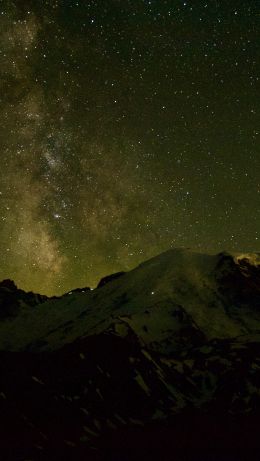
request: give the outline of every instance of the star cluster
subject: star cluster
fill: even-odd
[[[21,288],[49,294],[59,294],[79,286],[94,286],[103,275],[120,270],[128,270],[144,260],[171,247],[183,246],[210,252],[223,250],[260,251],[259,55],[260,47],[259,35],[260,5],[256,0],[239,1],[109,0],[38,0],[5,0],[0,2],[0,224],[1,278],[13,278]]]

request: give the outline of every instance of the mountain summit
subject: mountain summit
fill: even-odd
[[[253,448],[257,447],[260,406],[260,254],[233,254],[225,252],[215,255],[202,254],[183,249],[172,249],[143,263],[130,272],[113,274],[103,279],[95,290],[79,289],[53,299],[22,292],[10,281],[0,282],[0,415],[6,460],[26,459],[45,460],[135,460],[139,459],[189,461],[201,460],[226,461],[258,460]]]
[[[0,323],[0,350],[25,351],[29,350],[40,351],[57,349],[80,338],[114,329],[122,329],[131,328],[143,343],[153,350],[169,353],[197,338],[203,340],[232,338],[260,331],[259,315],[260,293],[260,258],[258,254],[236,254],[222,253],[215,255],[207,255],[182,249],[172,249],[143,263],[128,273],[123,272],[103,278],[94,291],[88,288],[74,290],[58,298],[49,298],[18,290],[13,282],[5,281],[0,284],[0,295],[2,299],[1,313],[5,321]],[[9,300],[21,308],[14,315],[4,316],[2,312],[8,312]]]

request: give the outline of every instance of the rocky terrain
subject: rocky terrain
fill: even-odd
[[[73,460],[122,461],[126,460],[225,461],[259,460],[258,447],[258,430],[260,422],[260,259],[258,254],[245,255],[224,253],[209,255],[173,249],[147,261],[128,273],[113,274],[102,279],[95,291],[88,288],[74,290],[61,297],[49,299],[44,296],[23,292],[7,279],[0,284],[0,409],[1,459],[8,461]]]

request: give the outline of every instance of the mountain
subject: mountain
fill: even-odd
[[[0,283],[0,424],[2,460],[71,460],[122,461],[126,460],[221,461],[259,460],[258,449],[258,429],[260,421],[260,255],[221,253],[213,256],[182,249],[172,249],[143,263],[132,271],[116,273],[102,279],[94,291],[89,288],[74,290],[58,298],[49,298],[21,291],[10,280]]]
[[[11,318],[18,316],[23,309],[30,308],[38,305],[48,300],[48,297],[44,295],[35,294],[32,292],[27,293],[22,290],[18,289],[14,282],[11,280],[7,279],[0,282],[0,320]]]

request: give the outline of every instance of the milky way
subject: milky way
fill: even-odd
[[[22,288],[48,294],[59,294],[79,286],[94,286],[103,275],[120,270],[128,270],[144,260],[171,247],[186,247],[213,252],[225,250],[260,251],[259,55],[260,48],[259,33],[260,9],[257,1],[220,2],[115,0],[89,1],[7,1],[0,2],[0,224],[1,278],[12,278]]]

